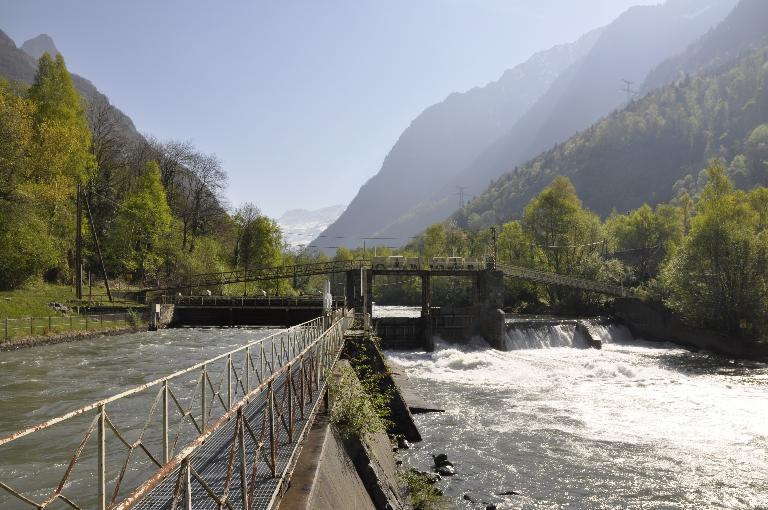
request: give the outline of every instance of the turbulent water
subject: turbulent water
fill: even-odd
[[[447,410],[443,413],[419,415],[415,418],[425,440],[404,453],[407,463],[425,471],[432,465],[430,454],[447,453],[458,473],[439,482],[444,492],[462,508],[485,508],[484,502],[497,504],[500,508],[641,509],[753,509],[768,508],[768,365],[733,361],[702,353],[692,353],[674,346],[632,340],[624,328],[591,325],[592,334],[603,340],[603,350],[577,348],[581,343],[572,325],[511,329],[507,337],[508,352],[493,351],[479,339],[461,347],[439,342],[435,352],[389,352],[389,356],[404,367],[420,393]],[[519,495],[498,495],[509,490]]]
[[[63,414],[100,399],[156,379],[272,333],[271,329],[173,329],[83,340],[74,342],[0,353],[0,437]],[[28,490],[37,497],[44,498],[61,479],[69,459],[77,448],[94,414],[73,419],[0,448],[0,481]],[[156,389],[136,399],[126,399],[126,403],[110,404],[110,415],[118,425],[133,424],[133,432],[128,434],[130,441],[136,440],[156,394]],[[90,494],[85,499],[95,506],[92,477],[95,442],[92,438],[71,478],[74,484],[66,488],[70,491]],[[125,456],[125,449],[116,447],[114,435],[109,434],[108,453],[111,465],[117,470]],[[0,489],[0,509],[29,508]],[[178,392],[182,399],[184,386],[191,390],[200,377],[196,374],[183,382]],[[159,447],[159,435],[145,437],[145,442],[157,451]],[[128,478],[141,471],[133,463]],[[107,474],[112,481],[117,473],[113,470]],[[48,487],[47,491],[32,491],[40,487]],[[136,460],[144,457],[138,453],[132,457]],[[152,424],[160,424],[157,417]]]

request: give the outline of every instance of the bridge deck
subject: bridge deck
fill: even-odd
[[[242,457],[239,453],[229,458],[236,432],[237,420],[233,418],[216,432],[199,448],[190,462],[193,470],[208,486],[217,495],[229,494],[228,501],[232,508],[242,510],[242,492],[241,477]],[[244,416],[256,438],[248,433],[244,434],[245,459],[257,459],[255,465],[246,461],[247,484],[254,488],[249,497],[252,509],[268,509],[281,481],[280,477],[273,477],[268,462],[268,437],[258,437],[267,413],[268,392],[263,392],[244,407]],[[277,474],[283,473],[297,456],[297,439],[303,436],[321,397],[318,391],[310,402],[305,403],[305,419],[294,418],[296,434],[290,443],[288,435],[282,426],[275,427],[277,447],[275,458]],[[158,485],[133,508],[143,510],[170,510],[173,505],[174,494],[180,473],[178,468]],[[221,507],[200,482],[193,476],[191,486],[192,500],[195,510],[217,510]],[[283,378],[274,388],[276,395],[282,395],[287,378]],[[292,370],[292,377],[295,381],[300,375],[300,365],[295,365]],[[301,408],[296,400],[293,411],[295,417],[300,416]]]

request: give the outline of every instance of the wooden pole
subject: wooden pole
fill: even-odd
[[[76,222],[75,245],[75,276],[76,298],[81,301],[82,297],[82,196],[81,185],[78,179],[76,194],[77,194],[76,203]]]
[[[99,261],[103,279],[105,284],[106,291],[110,302],[113,302],[111,292],[105,267],[98,237],[96,230],[95,224],[87,196],[84,196],[88,219]]]

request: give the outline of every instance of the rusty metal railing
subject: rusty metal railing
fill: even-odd
[[[17,337],[44,335],[75,331],[84,331],[101,330],[121,326],[133,325],[136,315],[120,312],[122,313],[106,313],[65,315],[13,318],[6,318],[0,319],[0,339],[7,340]]]
[[[506,276],[528,280],[534,282],[567,287],[596,292],[608,295],[623,297],[633,297],[635,293],[633,289],[626,287],[613,285],[602,282],[566,275],[527,268],[518,266],[504,265],[498,265],[498,269],[503,271]]]
[[[224,502],[219,508],[229,508],[229,487],[219,496],[194,467],[202,447],[234,425],[241,445],[247,436],[259,438],[260,452],[275,452],[276,429],[285,425],[292,441],[304,436],[293,429],[299,419],[315,411],[307,405],[324,389],[325,372],[332,366],[340,350],[344,331],[351,323],[351,315],[344,310],[336,310],[332,316],[318,318],[239,347],[208,360],[1,438],[0,445],[0,508],[52,508],[64,505],[71,508],[126,509],[141,501],[156,486],[170,477],[191,497],[193,482],[209,489],[208,495]],[[59,477],[52,483],[38,478],[38,473],[12,473],[13,481],[3,469],[4,460],[24,455],[25,448],[55,450],[56,444],[40,444],[36,439],[47,433],[56,442],[58,426],[81,437],[68,460],[50,459],[45,471],[61,469]],[[251,403],[266,397],[267,404],[260,430],[254,421]],[[268,462],[270,479],[281,479],[287,472],[278,472],[274,461]],[[246,490],[239,492],[241,505],[256,485],[250,484]],[[256,462],[252,460],[252,480],[256,480]],[[175,491],[173,507],[183,493]],[[269,433],[270,442],[265,448],[264,435]],[[286,399],[290,410],[283,411]]]

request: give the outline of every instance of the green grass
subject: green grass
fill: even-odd
[[[57,285],[38,282],[26,286],[22,288],[10,291],[0,291],[0,319],[11,318],[61,316],[62,314],[49,307],[47,303],[58,302],[70,306],[70,302],[75,300],[74,287],[63,285]],[[106,289],[102,286],[93,286],[92,291],[95,301],[97,296],[105,296],[101,299],[106,300]],[[114,306],[129,306],[136,303],[117,300]],[[88,301],[89,289],[85,287],[83,293],[83,299]],[[108,301],[103,305],[108,306]]]

